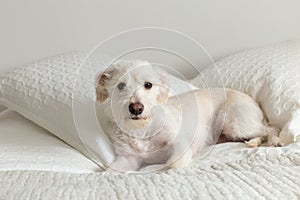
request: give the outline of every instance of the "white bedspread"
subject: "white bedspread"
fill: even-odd
[[[76,199],[187,199],[300,199],[300,142],[281,148],[262,147],[253,149],[248,148],[242,143],[227,143],[216,145],[207,158],[201,160],[197,159],[190,167],[180,170],[171,170],[162,173],[114,175],[103,172],[96,172],[99,168],[84,156],[41,128],[12,111],[6,110],[0,114],[0,199]]]
[[[283,151],[265,151],[266,155],[261,155],[257,152],[252,154],[246,158],[241,160],[231,160],[229,156],[227,161],[219,163],[212,160],[207,164],[196,161],[193,166],[182,170],[173,170],[159,174],[121,175],[113,175],[105,173],[73,174],[36,171],[7,171],[0,172],[0,199],[70,199],[74,200],[85,199],[91,200],[96,199],[128,199],[132,200],[149,199],[244,199],[300,199],[300,145],[294,145]],[[232,143],[228,145],[219,145],[233,148],[237,148],[240,146]],[[226,151],[221,155],[226,157]]]

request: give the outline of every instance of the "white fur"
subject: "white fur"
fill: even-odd
[[[207,143],[209,145],[216,142],[221,132],[227,138],[232,141],[247,141],[248,147],[255,147],[261,144],[267,138],[269,145],[277,146],[281,145],[278,135],[279,130],[268,126],[265,118],[259,106],[248,96],[242,93],[228,89],[201,89],[197,90],[173,97],[168,97],[168,78],[166,73],[151,66],[148,62],[142,61],[123,61],[113,65],[103,73],[99,77],[97,84],[97,100],[105,105],[104,113],[109,124],[109,129],[105,131],[112,142],[117,157],[114,162],[109,166],[108,170],[113,171],[138,171],[142,166],[154,164],[162,164],[166,163],[170,168],[179,168],[188,165],[191,161],[194,155],[200,153]],[[134,120],[128,108],[130,103],[134,103],[139,102],[144,105],[144,111],[138,116],[139,120]],[[151,89],[146,89],[143,84],[150,81],[153,85]],[[118,87],[118,83],[125,83],[126,87],[121,91]]]

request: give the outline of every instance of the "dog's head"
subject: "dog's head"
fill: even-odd
[[[154,107],[166,101],[169,92],[168,87],[168,79],[165,72],[153,66],[148,62],[139,60],[135,61],[119,61],[111,66],[98,76],[96,90],[97,101],[101,103],[106,100],[111,101],[111,108],[114,120],[127,129],[141,128],[148,125],[152,118],[152,112]]]

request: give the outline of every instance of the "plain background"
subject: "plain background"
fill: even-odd
[[[171,28],[182,32],[194,38],[205,47],[214,60],[240,50],[286,40],[300,38],[300,0],[228,0],[224,1],[216,0],[161,0],[143,1],[139,0],[121,1],[112,0],[106,1],[100,0],[0,0],[0,72],[37,59],[72,50],[89,50],[102,41],[112,35],[131,28],[150,26]],[[200,57],[197,62],[205,65]]]

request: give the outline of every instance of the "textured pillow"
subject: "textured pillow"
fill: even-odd
[[[300,140],[300,40],[296,41],[288,41],[260,48],[247,50],[224,58],[215,63],[216,68],[212,66],[207,68],[201,72],[201,76],[198,76],[190,82],[198,87],[207,87],[203,82],[202,77],[208,84],[217,87],[224,85],[224,87],[235,89],[248,94],[256,100],[260,104],[271,124],[282,129],[280,133],[280,137],[283,143],[287,144],[295,141]]]
[[[0,104],[4,105],[14,110],[48,130],[64,141],[83,153],[100,165],[111,162],[114,158],[113,152],[109,143],[105,136],[101,132],[95,111],[95,106],[101,106],[101,104],[95,103],[95,90],[96,76],[111,63],[112,59],[106,56],[101,56],[86,58],[87,54],[83,52],[73,52],[44,59],[25,66],[22,66],[12,71],[5,74],[0,77]],[[192,89],[189,84],[178,79],[170,75],[171,86],[170,90],[176,93],[184,92]]]
[[[108,145],[104,142],[90,144],[99,155],[92,154],[89,149],[85,146],[84,142],[78,133],[78,127],[75,126],[74,113],[72,107],[74,100],[79,100],[83,104],[88,104],[94,97],[94,75],[82,85],[77,84],[76,80],[81,69],[81,65],[84,59],[87,54],[82,52],[73,52],[44,59],[18,68],[3,75],[0,80],[0,103],[18,112],[27,118],[53,133],[64,141],[83,153],[101,165],[103,161],[112,160],[111,156],[111,152]],[[104,57],[99,59],[99,66],[105,65],[106,58]],[[90,71],[85,71],[87,77],[91,77]],[[78,98],[74,99],[74,92]]]

